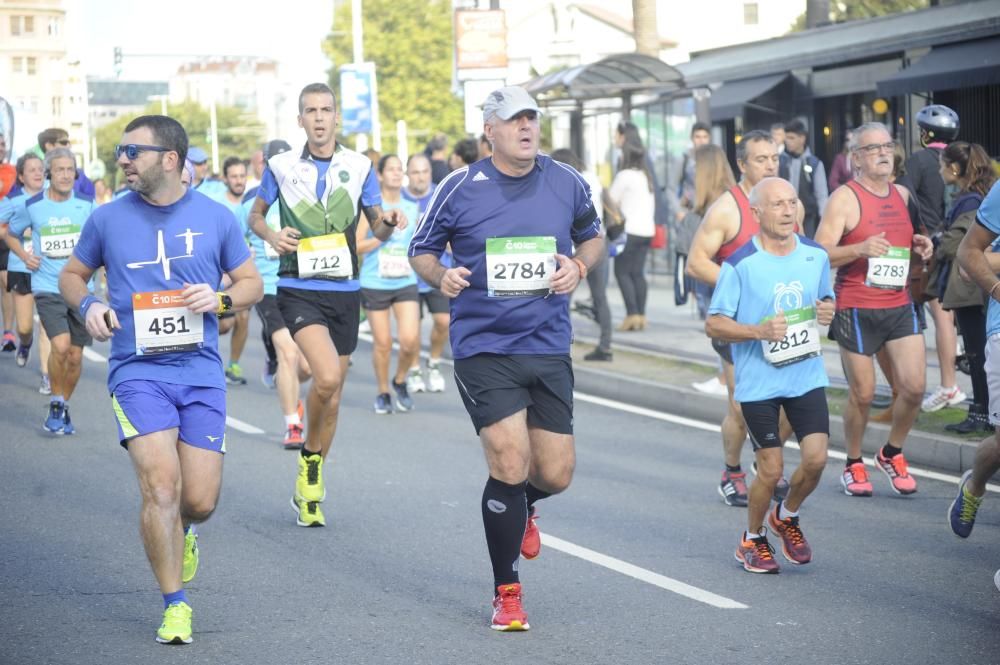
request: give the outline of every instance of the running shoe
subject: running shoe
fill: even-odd
[[[737,472],[735,473],[724,470],[721,481],[718,487],[718,491],[723,500],[727,505],[743,507],[747,506],[747,493],[746,476],[745,472]]]
[[[64,425],[63,413],[64,409],[64,402],[52,401],[49,406],[48,416],[43,424],[43,429],[51,433],[62,434]]]
[[[971,494],[966,487],[968,480],[972,475],[971,469],[964,473],[961,479],[957,495],[951,504],[949,510],[949,520],[953,533],[962,538],[968,538],[974,526],[976,515],[984,497],[977,497]]]
[[[29,359],[30,355],[31,345],[20,345],[17,350],[16,355],[16,365],[21,368],[25,367]]]
[[[994,577],[994,583],[998,590],[1000,590],[1000,569],[998,569],[995,574]]]
[[[432,393],[440,393],[444,392],[446,386],[444,378],[439,369],[437,364],[432,365],[428,363],[427,370],[427,381],[428,391]]]
[[[780,536],[782,543],[782,552],[785,558],[790,562],[798,565],[805,564],[811,561],[811,549],[799,526],[799,516],[779,519],[780,502],[774,509],[768,512],[768,525],[771,531]]]
[[[162,623],[157,632],[156,641],[162,644],[190,644],[192,640],[192,608],[186,603],[180,602],[169,605],[165,610]]]
[[[775,574],[780,571],[780,567],[773,557],[773,549],[768,542],[764,529],[758,537],[747,540],[741,536],[740,541],[735,551],[735,557],[745,570],[752,573]]]
[[[303,431],[304,431],[302,425],[293,424],[288,426],[284,439],[283,444],[284,449],[289,450],[299,450],[304,442]]]
[[[406,384],[407,388],[410,393],[422,393],[427,391],[427,387],[419,367],[409,369],[406,379]]]
[[[392,385],[395,395],[395,400],[396,410],[402,412],[407,412],[413,409],[414,406],[413,401],[408,392],[406,382],[398,384],[393,380]]]
[[[294,499],[306,502],[321,502],[325,500],[326,492],[322,476],[323,459],[319,453],[312,453],[305,456],[299,455],[298,466],[299,472],[297,476]]]
[[[493,610],[491,628],[498,631],[527,631],[530,627],[528,623],[527,616],[522,607],[521,583],[501,585],[497,587],[497,593],[493,600]]]
[[[270,371],[270,368],[266,368],[261,374],[261,381],[264,386],[269,389],[276,389],[275,372]]]
[[[844,468],[841,478],[841,483],[846,495],[851,496],[872,496],[873,488],[866,469],[863,463],[858,462]]]
[[[38,392],[43,395],[51,395],[51,388],[50,383],[49,376],[44,373],[41,377],[40,386],[39,384]]]
[[[2,339],[2,352],[14,352],[17,347],[16,338],[13,332],[8,330],[9,331],[4,331]]]
[[[892,489],[898,494],[907,495],[917,492],[916,480],[908,473],[908,465],[903,454],[899,453],[891,458],[884,458],[881,448],[875,456],[876,465],[883,471],[890,481]]]
[[[922,404],[922,411],[927,412],[935,412],[947,406],[957,406],[966,400],[967,396],[957,385],[950,388],[940,386],[931,394],[926,397]]]
[[[235,385],[246,385],[247,381],[243,374],[243,370],[239,364],[234,362],[230,362],[225,372],[227,383]]]
[[[541,544],[539,530],[535,522],[538,517],[537,512],[533,507],[529,513],[523,538],[520,551],[522,556],[526,559],[533,559],[539,556]]]
[[[199,565],[199,559],[198,536],[194,525],[191,524],[185,534],[184,543],[182,578],[182,582],[186,584],[194,579]]]
[[[303,527],[325,527],[325,518],[323,514],[319,503],[310,501],[301,501],[293,497],[291,500],[292,509],[296,512],[296,525]]]
[[[69,408],[68,403],[63,403],[63,422],[62,433],[65,435],[70,435],[75,434],[75,428],[72,423],[70,417],[69,412]]]
[[[374,413],[383,415],[392,413],[392,405],[390,395],[387,393],[382,393],[376,396],[373,409],[374,408]]]
[[[728,396],[728,390],[726,385],[722,383],[715,377],[712,377],[702,382],[695,382],[691,384],[693,388],[699,392],[706,394],[718,396]]]
[[[790,488],[789,481],[783,476],[779,478],[772,495],[774,500],[779,503],[786,498]],[[756,476],[757,474],[757,463],[755,459],[751,466],[752,473]]]

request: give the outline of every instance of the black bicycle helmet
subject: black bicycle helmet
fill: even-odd
[[[927,132],[929,138],[936,139],[946,142],[951,142],[957,139],[959,131],[959,118],[957,113],[949,107],[942,105],[929,105],[920,110],[916,117],[918,126]]]

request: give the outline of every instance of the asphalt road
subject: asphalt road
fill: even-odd
[[[361,342],[347,386],[337,440],[327,467],[326,529],[299,529],[288,502],[296,471],[295,455],[279,447],[282,423],[275,395],[259,384],[259,340],[255,320],[244,364],[251,384],[230,390],[229,415],[264,432],[229,430],[223,495],[216,515],[200,529],[201,568],[188,593],[195,611],[195,642],[183,647],[157,645],[153,638],[163,607],[137,533],[138,492],[128,456],[119,448],[105,382],[106,366],[89,359],[71,408],[78,435],[55,438],[40,431],[47,399],[37,394],[36,362],[20,371],[7,354],[0,361],[0,627],[0,664],[232,663],[729,663],[1000,663],[1000,595],[991,578],[1000,565],[998,499],[991,494],[969,542],[951,536],[945,517],[955,483],[921,478],[919,494],[905,499],[892,494],[884,477],[875,477],[875,498],[848,498],[840,492],[837,461],[831,461],[819,488],[802,509],[802,524],[816,555],[808,566],[785,564],[777,577],[746,574],[732,556],[746,511],[723,505],[716,491],[721,455],[718,433],[577,399],[578,469],[569,492],[538,504],[544,544],[541,557],[520,566],[532,631],[502,635],[488,629],[491,578],[478,505],[486,472],[476,438],[450,378],[444,395],[418,395],[414,413],[375,417],[370,408],[375,392],[367,344]],[[798,453],[786,450],[786,464],[793,466]]]

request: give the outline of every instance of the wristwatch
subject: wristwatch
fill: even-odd
[[[233,306],[231,297],[226,292],[217,292],[218,302],[217,315],[221,315],[232,310]]]

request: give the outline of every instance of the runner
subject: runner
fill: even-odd
[[[834,316],[828,256],[821,246],[796,233],[799,202],[794,187],[782,178],[765,178],[750,191],[749,202],[760,229],[753,239],[727,258],[720,271],[705,327],[711,338],[731,341],[736,375],[735,400],[740,403],[757,461],[757,475],[750,489],[747,528],[734,555],[749,573],[779,573],[768,542],[763,520],[782,540],[782,552],[789,562],[802,565],[811,561],[811,549],[799,527],[798,509],[817,486],[825,464],[829,432],[828,408],[824,389],[829,383],[821,355],[819,325],[828,326]],[[784,409],[801,447],[801,461],[792,478],[787,496],[769,511],[771,498],[783,471],[783,438],[779,431],[779,413]]]
[[[886,126],[872,121],[854,130],[849,148],[856,178],[837,189],[830,198],[815,238],[829,253],[831,265],[838,269],[836,281],[837,313],[831,327],[841,348],[841,357],[850,391],[843,415],[848,460],[840,481],[846,494],[852,496],[872,496],[873,488],[863,463],[861,446],[875,389],[874,355],[885,346],[891,363],[896,400],[892,408],[892,424],[887,443],[875,454],[876,465],[886,474],[896,494],[912,494],[918,488],[901,450],[920,409],[925,385],[926,348],[908,288],[910,252],[915,251],[926,261],[933,251],[929,238],[914,233],[907,207],[909,191],[891,183],[894,143]]]
[[[83,231],[80,240],[59,281],[67,303],[85,317],[87,330],[101,341],[112,338],[108,380],[121,443],[133,462],[142,498],[140,531],[148,558],[161,591],[165,610],[156,638],[159,643],[184,644],[192,642],[192,610],[182,585],[194,578],[200,558],[193,524],[207,520],[216,507],[222,480],[223,455],[225,451],[226,386],[218,349],[217,313],[250,306],[261,297],[261,282],[235,220],[224,207],[187,189],[179,180],[188,146],[186,133],[179,123],[164,116],[140,116],[129,123],[115,152],[131,193],[97,209]],[[86,283],[101,265],[107,269],[110,308],[88,293]],[[224,271],[234,282],[228,292],[215,292]]]
[[[539,555],[540,541],[534,502],[568,488],[576,459],[573,444],[573,375],[570,356],[569,296],[590,267],[604,259],[604,241],[586,182],[575,170],[538,153],[540,108],[522,87],[505,87],[490,93],[483,107],[484,129],[493,146],[493,157],[454,171],[439,186],[410,245],[411,264],[426,281],[452,299],[451,341],[456,383],[484,448],[490,473],[480,503],[494,578],[492,629],[504,631],[528,630],[518,573],[519,553],[530,559]],[[451,242],[456,267],[446,268],[437,260]]]
[[[360,310],[360,301],[355,234],[359,212],[363,212],[376,237],[384,241],[397,229],[404,230],[408,221],[399,209],[383,213],[378,183],[370,160],[336,142],[336,101],[332,90],[322,82],[305,86],[299,96],[299,122],[308,140],[300,153],[290,151],[270,157],[248,219],[250,228],[281,254],[276,301],[289,331],[313,371],[313,381],[307,397],[307,426],[292,503],[299,527],[325,526],[325,520],[320,505],[326,494],[322,468],[335,436],[341,395],[351,354],[356,349]],[[275,201],[279,201],[281,231],[269,229],[264,215]]]
[[[748,196],[753,187],[762,180],[776,175],[779,162],[777,146],[769,133],[762,130],[753,130],[743,135],[737,147],[737,164],[742,175],[740,182],[723,195],[709,208],[692,241],[686,270],[687,274],[714,288],[719,276],[722,263],[759,232],[759,226],[751,211]],[[729,409],[722,423],[722,436],[725,464],[718,490],[724,502],[731,506],[747,506],[746,474],[741,468],[741,455],[744,442],[747,437],[747,427],[740,408],[734,398],[735,378],[731,345],[723,341],[712,339],[712,346],[721,358],[729,400]],[[782,478],[777,485],[775,499],[783,499],[788,489],[787,479]],[[782,441],[786,440],[793,430],[782,416]],[[802,207],[798,205],[798,215],[803,215]]]
[[[230,343],[230,359],[225,371],[227,383],[234,385],[246,385],[247,381],[239,362],[245,347],[249,331],[249,309],[236,312],[229,312],[220,319],[219,334],[223,335],[232,332]],[[233,156],[223,161],[223,183],[225,187],[222,191],[208,194],[231,210],[236,218],[240,219],[247,178],[246,166],[240,158]]]
[[[80,378],[83,347],[91,345],[91,338],[79,313],[62,298],[58,286],[59,272],[67,262],[94,207],[92,198],[74,191],[77,170],[75,154],[68,148],[56,148],[47,153],[45,159],[45,175],[50,184],[47,190],[36,194],[25,201],[25,214],[10,222],[8,242],[12,250],[32,272],[31,286],[40,321],[51,343],[48,367],[52,393],[47,416],[42,427],[47,432],[67,435],[75,433],[69,410],[69,401]],[[32,252],[27,252],[19,240],[30,227]]]
[[[255,307],[262,324],[262,333],[265,343],[275,354],[274,386],[277,390],[279,403],[284,419],[284,434],[283,447],[288,450],[299,450],[304,440],[304,427],[302,421],[302,402],[299,397],[300,382],[307,381],[310,376],[309,368],[289,332],[277,304],[277,293],[279,258],[277,251],[251,231],[247,223],[247,219],[257,196],[258,187],[254,187],[245,193],[238,215],[245,236],[249,241],[253,252],[255,264],[262,277],[264,294],[262,299]],[[286,141],[274,140],[265,145],[265,159],[292,149]],[[265,219],[270,229],[280,231],[279,205],[273,205],[268,209]]]
[[[414,408],[413,401],[408,392],[407,371],[419,358],[420,305],[416,277],[407,259],[407,250],[416,225],[408,225],[405,230],[397,230],[384,241],[375,237],[365,219],[358,219],[356,238],[358,255],[364,254],[360,275],[362,299],[373,337],[372,359],[378,390],[373,408],[376,414],[389,414],[393,412],[393,403],[389,393],[389,372],[392,349],[392,326],[390,320],[390,310],[395,320],[399,350],[396,373],[392,380],[396,411],[407,412]],[[401,197],[403,170],[398,156],[390,154],[381,157],[378,163],[378,172],[384,209],[389,211],[399,208],[408,219],[417,219],[418,205]]]

